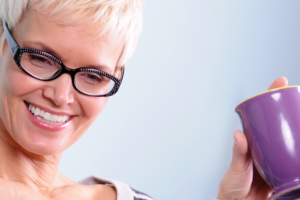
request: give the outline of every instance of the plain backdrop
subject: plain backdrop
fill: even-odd
[[[227,168],[231,159],[234,130],[241,128],[240,121],[234,110],[237,104],[247,98],[266,90],[277,77],[284,76],[288,78],[290,85],[300,85],[300,1],[294,0],[285,1],[273,0],[260,1],[256,0],[241,1],[235,0],[144,0],[144,21],[143,32],[135,53],[127,65],[124,81],[118,93],[110,99],[103,111],[93,125],[78,142],[64,152],[59,171],[77,182],[87,176],[94,175],[123,181],[131,186],[148,194],[158,200],[210,200],[217,196],[219,182]]]

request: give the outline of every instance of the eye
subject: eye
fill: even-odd
[[[31,60],[36,60],[40,62],[46,62],[48,61],[44,58],[38,56],[32,55],[30,56]]]
[[[93,74],[86,74],[86,77],[91,80],[100,82],[103,80],[101,78]]]
[[[54,64],[52,60],[46,57],[39,55],[35,54],[32,54],[28,55],[30,62],[34,65],[41,67],[44,66],[42,67],[47,66],[52,66]]]
[[[104,77],[96,73],[90,72],[82,72],[78,75],[80,75],[80,79],[84,80],[86,83],[95,85],[97,84],[101,84],[105,79]]]
[[[21,57],[20,63],[23,69],[32,75],[39,78],[46,79],[50,78],[57,73],[61,72],[61,65],[57,62],[56,61],[41,54],[28,52],[24,52]]]

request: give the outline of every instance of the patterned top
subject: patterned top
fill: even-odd
[[[92,185],[99,184],[110,185],[115,187],[117,192],[117,200],[154,200],[149,196],[130,187],[126,184],[119,181],[112,180],[100,178],[95,176],[91,176],[79,181],[80,184],[87,185]]]

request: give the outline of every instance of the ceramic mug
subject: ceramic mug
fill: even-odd
[[[245,134],[248,142],[249,151],[252,157],[254,164],[261,175],[264,179],[274,191],[272,195],[268,200],[285,200],[300,199],[300,86],[289,86],[268,91],[257,95],[244,101],[236,107],[236,111],[240,116]]]

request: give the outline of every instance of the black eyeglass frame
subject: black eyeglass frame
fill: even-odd
[[[8,29],[6,23],[2,20],[4,29],[5,36],[12,53],[15,62],[20,69],[30,76],[36,79],[43,81],[50,81],[55,79],[65,73],[69,74],[71,76],[72,82],[73,87],[79,92],[85,95],[96,97],[106,97],[114,95],[119,89],[122,82],[124,76],[125,66],[122,67],[121,78],[119,79],[114,76],[102,71],[96,69],[90,68],[86,68],[70,69],[64,66],[64,65],[59,59],[52,55],[48,53],[38,50],[24,47],[20,47]],[[49,58],[55,61],[61,66],[61,70],[56,73],[51,77],[47,79],[44,79],[37,77],[30,73],[25,70],[21,65],[21,58],[23,53],[25,53],[25,52],[38,54]],[[106,77],[110,79],[115,82],[114,86],[110,92],[104,95],[95,95],[83,92],[76,87],[75,80],[75,75],[79,72],[92,72]]]

